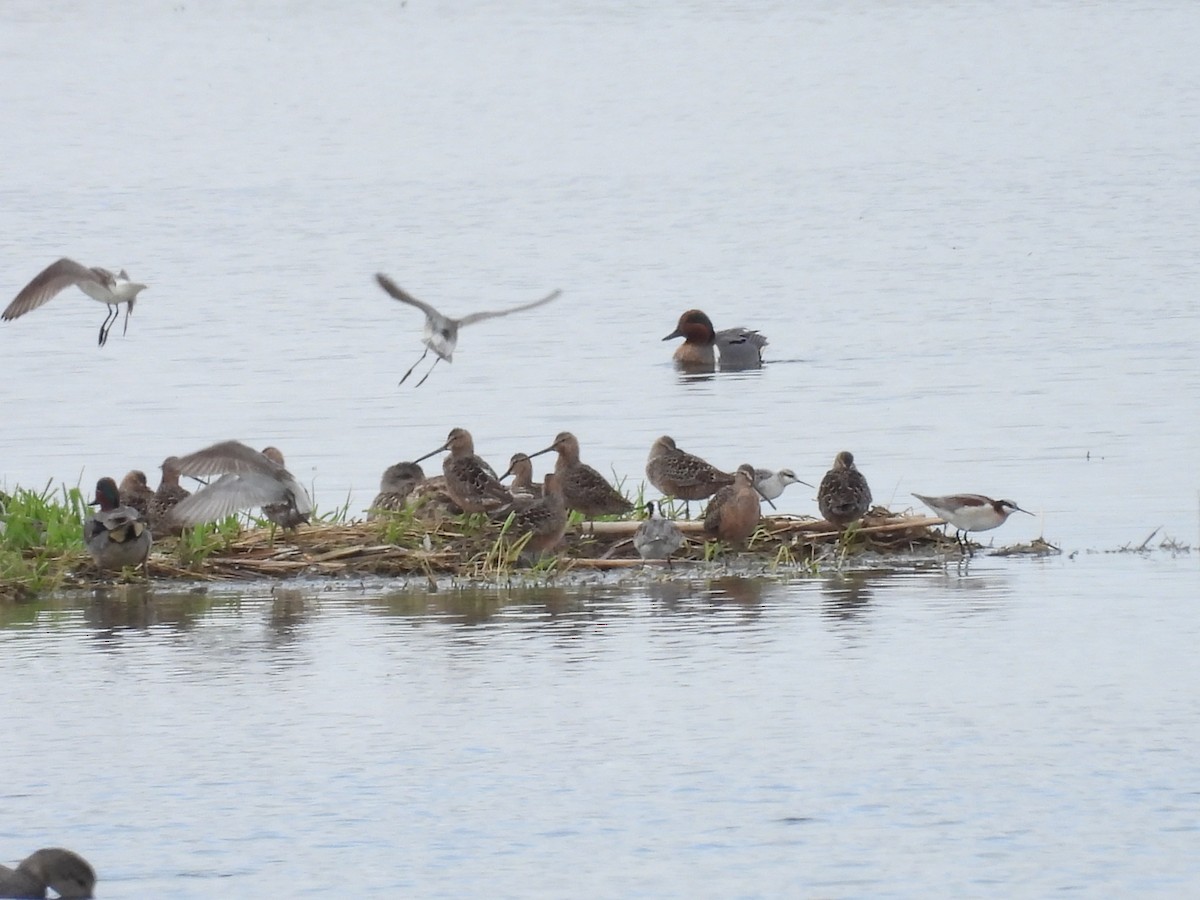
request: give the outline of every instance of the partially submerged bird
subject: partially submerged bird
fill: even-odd
[[[912,493],[915,497],[937,514],[941,518],[956,529],[956,540],[961,548],[965,548],[970,556],[974,551],[964,536],[968,532],[990,530],[1002,525],[1014,511],[1034,515],[1008,499],[994,500],[984,495],[972,494],[960,494],[940,496],[928,496]]]
[[[818,490],[818,506],[823,517],[832,524],[840,528],[860,518],[870,509],[872,498],[866,479],[856,467],[853,455],[848,451],[841,451],[837,455],[831,469],[827,471]]]
[[[140,470],[130,470],[124,477],[119,485],[120,502],[135,509],[148,521],[150,517],[150,510],[155,492],[149,488],[146,474]]]
[[[512,502],[511,493],[500,482],[491,466],[475,454],[472,436],[465,428],[453,428],[449,434],[445,444],[417,459],[417,463],[444,451],[450,451],[450,455],[443,460],[446,492],[455,503],[466,513],[478,513],[492,512]]]
[[[739,546],[743,545],[753,533],[761,517],[760,496],[754,486],[754,467],[744,463],[735,472],[734,483],[721,488],[712,498],[705,512],[704,527],[707,533],[729,544]]]
[[[794,484],[801,484],[810,487],[814,486],[799,479],[791,469],[785,468],[774,471],[767,469],[755,468],[755,486],[763,498],[769,501],[775,500],[783,493],[787,486]]]
[[[713,495],[722,487],[733,483],[734,476],[717,468],[699,457],[679,449],[672,437],[664,435],[655,440],[651,448],[645,470],[649,482],[666,496],[688,501],[704,499]]]
[[[653,501],[648,501],[645,505],[647,517],[639,526],[634,535],[633,544],[642,559],[659,560],[669,560],[672,554],[684,545],[685,539],[675,522],[662,517]]]
[[[534,308],[550,302],[561,294],[561,290],[556,290],[539,300],[500,311],[477,312],[460,318],[452,318],[444,315],[430,305],[411,296],[397,285],[386,275],[379,273],[375,276],[381,287],[395,299],[413,306],[422,311],[426,316],[422,339],[426,349],[400,380],[402,385],[431,349],[437,354],[434,363],[417,384],[418,388],[427,379],[440,359],[451,363],[460,328],[480,321]]]
[[[105,346],[109,331],[119,314],[120,303],[127,306],[123,334],[127,331],[128,321],[138,295],[147,285],[131,281],[124,269],[115,275],[107,269],[96,267],[89,268],[65,257],[53,263],[32,279],[17,295],[0,316],[4,320],[13,320],[46,303],[68,287],[76,286],[88,296],[110,307],[99,332],[99,346]]]
[[[282,459],[281,453],[275,459],[237,441],[231,440],[218,443],[191,454],[174,458],[173,465],[180,474],[199,479],[220,475],[215,481],[178,503],[171,513],[171,519],[181,525],[191,525],[219,520],[240,510],[260,507],[277,524],[292,527],[306,521],[313,508],[311,500],[307,492],[278,459]],[[274,517],[267,509],[274,508]]]
[[[44,848],[36,851],[21,861],[15,869],[0,864],[0,898],[45,898],[47,889],[55,891],[58,897],[70,900],[93,897],[96,875],[90,864],[80,855],[64,848]]]
[[[737,327],[716,331],[709,317],[703,311],[692,309],[682,314],[674,331],[664,337],[663,341],[683,337],[686,341],[675,350],[673,358],[678,367],[686,369],[714,369],[719,362],[721,368],[727,370],[758,368],[762,363],[762,349],[769,341],[756,330]]]
[[[105,477],[97,481],[95,497],[91,505],[99,505],[99,510],[85,520],[83,532],[85,545],[97,566],[105,570],[118,571],[126,567],[144,566],[152,544],[152,536],[148,523],[136,509],[121,504],[117,483],[111,478]]]
[[[560,483],[566,507],[580,512],[589,519],[599,515],[620,514],[632,511],[632,504],[595,469],[580,461],[580,451],[578,439],[571,432],[560,432],[551,445],[529,456],[537,456],[556,450],[558,454],[554,472]]]
[[[411,462],[400,462],[388,467],[381,476],[379,492],[371,503],[368,513],[368,521],[378,518],[382,513],[404,509],[413,490],[426,479],[423,470],[418,464]]]

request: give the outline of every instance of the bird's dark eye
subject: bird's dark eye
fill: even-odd
[[[443,329],[440,333],[443,339],[449,340],[451,336],[449,330]]]

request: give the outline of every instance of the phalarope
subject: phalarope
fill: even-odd
[[[811,484],[797,478],[793,470],[784,468],[774,471],[767,469],[755,468],[755,487],[763,498],[769,501],[777,499],[789,485],[800,484],[813,488]]]
[[[679,449],[673,438],[664,434],[654,442],[651,448],[645,470],[649,482],[665,495],[689,502],[710,497],[722,487],[734,483],[734,476],[719,469],[699,457]]]
[[[443,460],[443,471],[445,478],[447,495],[465,512],[472,513],[492,512],[512,502],[511,494],[498,479],[490,465],[474,453],[473,437],[465,428],[454,428],[443,445],[413,461],[418,463],[443,451],[449,451],[450,455]]]
[[[736,546],[744,545],[757,526],[761,518],[760,496],[754,486],[754,467],[744,463],[736,470],[733,483],[718,490],[709,503],[705,513],[704,526],[706,532],[724,542]]]
[[[81,898],[92,898],[96,880],[95,872],[89,863],[80,855],[64,848],[44,848],[36,851],[19,863],[15,870],[0,864],[0,897],[15,898],[41,898],[46,896],[47,889],[54,890],[59,898],[74,900]]]
[[[969,532],[991,530],[1003,524],[1013,512],[1021,512],[1032,516],[1033,514],[1007,499],[995,500],[979,494],[960,494],[940,496],[928,496],[912,493],[915,497],[937,514],[941,518],[956,529],[956,540],[961,548],[965,548],[969,555],[974,554],[970,544],[963,536]]]
[[[381,476],[379,492],[371,503],[368,512],[368,521],[375,519],[384,513],[398,511],[405,508],[414,489],[425,480],[425,474],[418,464],[411,462],[401,462],[388,467]]]
[[[96,267],[89,268],[65,257],[53,263],[32,279],[17,295],[0,316],[4,320],[13,320],[44,304],[68,287],[76,286],[88,296],[111,307],[99,331],[99,346],[105,346],[109,331],[119,314],[120,303],[127,306],[123,334],[127,332],[128,320],[138,295],[147,285],[131,281],[124,269],[115,275],[107,269]]]
[[[734,370],[760,367],[762,363],[762,349],[768,342],[767,338],[755,330],[737,327],[715,331],[711,319],[702,311],[693,309],[682,313],[675,330],[663,338],[664,342],[682,336],[686,341],[674,351],[673,359],[680,368],[714,368],[719,360],[722,369]]]
[[[682,534],[675,522],[662,517],[654,502],[649,500],[645,505],[647,517],[639,526],[633,538],[633,544],[642,559],[661,560],[668,560],[685,542]]]
[[[580,449],[578,440],[571,432],[560,432],[551,445],[529,456],[537,456],[556,450],[558,454],[554,472],[559,481],[567,509],[580,511],[588,519],[599,515],[622,514],[632,510],[632,504],[596,470],[580,461]]]
[[[432,349],[437,358],[416,386],[420,386],[429,376],[439,360],[451,362],[458,338],[458,332],[460,328],[480,321],[534,308],[550,302],[560,296],[561,290],[556,290],[539,300],[504,310],[474,313],[460,318],[452,318],[444,315],[430,305],[411,296],[397,285],[386,275],[380,273],[376,275],[379,285],[393,298],[418,308],[426,315],[422,340],[426,348],[422,355],[405,374],[400,381],[401,385]]]
[[[171,519],[181,525],[191,525],[218,520],[243,509],[276,507],[276,515],[272,521],[290,528],[306,520],[314,507],[306,490],[280,462],[238,441],[229,440],[218,443],[191,454],[174,459],[174,465],[182,475],[198,478],[217,475],[217,480],[178,503],[171,512]]]
[[[853,455],[848,451],[841,451],[836,456],[832,467],[824,476],[818,490],[818,507],[825,520],[840,528],[860,518],[870,509],[872,498],[866,479],[856,467]]]
[[[95,497],[91,504],[100,506],[98,510],[84,522],[84,543],[99,568],[116,571],[129,566],[144,566],[152,544],[152,536],[148,524],[136,509],[121,505],[117,484],[112,478],[104,477],[97,482]]]

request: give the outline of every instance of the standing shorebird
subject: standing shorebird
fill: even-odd
[[[468,430],[455,427],[449,434],[446,443],[414,461],[418,463],[443,451],[450,451],[450,455],[443,460],[446,493],[465,513],[483,513],[492,512],[511,503],[513,499],[506,487],[498,480],[492,467],[474,453],[473,438]]]
[[[860,518],[870,509],[872,498],[866,479],[855,466],[853,455],[848,451],[841,451],[837,455],[831,469],[827,471],[818,490],[818,506],[823,517],[832,524],[840,528]]]
[[[682,314],[674,331],[663,338],[663,342],[682,336],[686,341],[675,350],[673,358],[678,367],[686,369],[714,369],[719,360],[721,368],[729,370],[759,368],[762,363],[762,349],[769,341],[756,330],[737,327],[716,331],[709,317],[703,311],[692,309]]]
[[[509,490],[512,495],[514,506],[521,508],[530,506],[544,495],[543,484],[533,482],[533,475],[532,462],[526,454],[518,452],[511,456],[509,469],[498,479],[502,481],[510,475],[514,478],[509,486]]]
[[[400,380],[401,385],[432,349],[437,358],[416,386],[420,386],[429,376],[439,360],[451,362],[458,338],[459,328],[484,320],[503,316],[537,307],[550,302],[562,293],[558,289],[539,300],[504,310],[473,313],[458,319],[445,316],[428,304],[416,299],[403,290],[384,274],[380,273],[375,276],[379,284],[393,298],[418,308],[426,316],[422,339],[426,349]]]
[[[513,520],[511,530],[514,535],[531,535],[523,551],[536,556],[557,546],[562,540],[565,533],[568,517],[560,484],[554,473],[547,473],[544,479],[542,496],[527,506],[512,510]]]
[[[105,346],[109,331],[119,314],[120,303],[127,306],[123,334],[127,332],[128,320],[138,295],[147,285],[131,281],[124,269],[115,275],[107,269],[96,267],[89,268],[65,257],[49,266],[31,280],[0,315],[0,319],[13,320],[43,305],[70,286],[76,286],[88,296],[110,307],[99,332],[99,346]]]
[[[126,567],[145,565],[152,543],[152,536],[147,522],[135,508],[121,505],[117,484],[112,478],[104,477],[97,482],[95,497],[91,504],[100,506],[98,510],[84,522],[84,542],[95,563],[101,569],[118,571]]]
[[[160,481],[150,505],[149,517],[152,529],[161,536],[168,533],[179,533],[183,526],[171,519],[171,512],[178,503],[192,494],[180,485],[181,473],[178,466],[178,458],[173,456],[165,459],[160,467],[162,473]]]
[[[221,442],[186,456],[171,458],[164,462],[164,478],[170,461],[174,472],[196,478],[220,476],[217,480],[177,503],[171,511],[170,519],[178,525],[191,525],[219,520],[242,509],[275,507],[275,516],[267,515],[276,524],[292,527],[306,521],[313,508],[311,499],[304,488],[281,463],[267,455],[237,441],[230,440]]]
[[[774,471],[767,469],[755,468],[755,487],[763,498],[769,501],[776,499],[783,493],[787,486],[794,484],[801,484],[810,488],[814,486],[797,478],[793,470],[784,468]]]
[[[671,555],[684,545],[685,540],[679,528],[674,522],[663,517],[653,501],[648,501],[645,505],[647,517],[639,526],[633,537],[633,544],[640,557],[645,560],[665,560],[669,562]]]
[[[580,511],[585,517],[590,518],[600,515],[613,515],[627,513],[633,508],[631,503],[596,470],[580,461],[580,449],[578,440],[571,432],[560,432],[550,446],[528,456],[537,456],[556,450],[558,454],[554,472],[558,478],[567,509]]]
[[[425,481],[425,474],[418,464],[410,462],[401,462],[388,467],[381,476],[379,492],[370,505],[368,512],[368,521],[379,518],[382,514],[401,510],[406,507],[410,496],[417,486]]]
[[[140,470],[130,470],[124,477],[119,485],[119,492],[121,504],[137,510],[144,520],[149,521],[151,507],[155,492],[149,488],[146,474]]]
[[[663,435],[652,444],[645,470],[649,482],[665,495],[689,502],[710,497],[722,487],[733,483],[734,476],[719,469],[699,457],[679,449],[672,437]]]
[[[761,518],[760,496],[754,486],[754,467],[744,463],[735,473],[734,484],[723,487],[714,495],[705,512],[704,527],[707,533],[731,545],[743,546],[755,529]]]
[[[928,507],[947,523],[956,529],[955,537],[960,549],[965,549],[969,556],[974,554],[971,545],[964,537],[968,532],[991,530],[1003,524],[1013,512],[1021,512],[1030,515],[1034,515],[1008,499],[996,500],[977,494],[959,494],[932,497],[913,493],[915,497]]]
[[[64,848],[41,848],[22,860],[15,870],[0,864],[0,898],[41,898],[46,896],[47,889],[53,889],[61,900],[79,900],[83,898],[92,898],[96,880],[94,869],[82,856]]]

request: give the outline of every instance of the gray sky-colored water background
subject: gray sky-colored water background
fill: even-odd
[[[984,492],[1034,511],[981,538],[1005,545],[1044,535],[1062,555],[747,579],[682,570],[656,578],[430,594],[400,585],[305,582],[194,591],[160,584],[0,608],[0,861],[11,863],[40,846],[69,845],[97,866],[103,898],[284,895],[565,897],[1186,896],[1200,890],[1200,671],[1197,663],[1200,517],[1200,266],[1200,6],[1187,3],[752,3],[350,2],[12,3],[0,4],[0,300],[6,303],[41,267],[64,255],[148,282],[128,326],[96,348],[103,307],[74,291],[1,328],[0,479],[6,485],[91,484],[227,438],[280,447],[321,506],[364,510],[386,465],[430,451],[461,425],[494,464],[574,431],[588,463],[637,484],[652,440],[665,433],[720,465],[788,466],[815,484],[840,449],[852,449],[879,502],[901,511],[920,493]],[[690,307],[768,334],[767,365],[755,373],[681,379],[661,338]],[[464,329],[455,357],[418,389],[396,383],[420,353],[421,316],[374,285],[377,270],[454,316],[564,293],[548,307]],[[793,486],[780,509],[814,514],[813,492]]]

